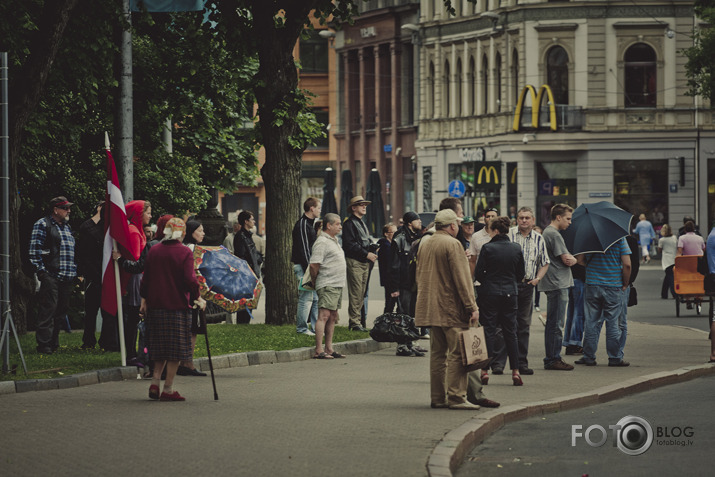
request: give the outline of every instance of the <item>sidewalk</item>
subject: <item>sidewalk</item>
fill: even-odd
[[[709,351],[707,333],[686,328],[629,322],[628,368],[608,368],[602,335],[597,367],[578,367],[572,372],[544,371],[540,363],[543,346],[543,327],[535,315],[532,328],[530,364],[537,374],[524,377],[524,387],[513,387],[509,376],[493,376],[485,390],[489,398],[503,403],[499,409],[473,412],[429,409],[429,358],[397,358],[392,347],[365,354],[353,353],[368,350],[368,344],[347,344],[348,359],[327,361],[304,359],[270,365],[230,367],[215,369],[219,401],[214,401],[210,378],[178,377],[175,386],[188,400],[184,403],[160,403],[147,400],[148,381],[135,379],[43,392],[0,395],[0,420],[3,424],[0,446],[10,458],[0,459],[1,475],[34,475],[46,472],[62,475],[150,472],[162,475],[287,475],[302,476],[427,475],[436,476],[451,475],[471,448],[505,423],[533,415],[588,405],[709,373],[715,373],[715,366],[705,364]],[[232,363],[231,358],[215,357],[217,367]],[[150,449],[164,458],[149,459]]]

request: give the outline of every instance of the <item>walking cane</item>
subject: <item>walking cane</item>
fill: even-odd
[[[205,336],[209,365],[214,394],[214,400],[218,400],[218,396],[216,386],[214,372],[210,350],[209,344],[208,333],[208,329],[205,317],[198,308],[199,307],[194,306],[193,311],[194,317],[200,325],[202,321],[205,329]]]

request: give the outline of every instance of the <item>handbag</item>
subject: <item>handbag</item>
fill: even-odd
[[[630,289],[627,306],[629,307],[634,306],[638,304],[637,290],[633,284],[630,284]]]
[[[298,289],[302,291],[315,291],[315,287],[312,282],[312,278],[310,274],[310,266],[308,266],[302,278],[299,283]]]
[[[395,342],[399,344],[405,344],[420,339],[420,332],[414,323],[414,319],[409,315],[398,313],[386,313],[377,317],[374,322],[373,327],[370,331],[370,335],[375,341],[382,342]]]
[[[491,360],[488,356],[487,348],[483,326],[476,326],[459,332],[459,347],[462,358],[462,365],[467,368],[468,372],[476,369],[482,369],[489,364]]]

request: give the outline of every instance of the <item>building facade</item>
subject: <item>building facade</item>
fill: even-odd
[[[575,206],[585,202],[611,201],[637,216],[644,212],[656,227],[668,222],[679,228],[685,215],[693,216],[705,231],[715,218],[715,130],[709,102],[688,95],[684,50],[692,45],[691,33],[699,26],[691,1],[628,2],[504,0],[453,1],[456,16],[448,15],[441,0],[421,0],[417,34],[419,46],[419,131],[415,145],[418,210],[431,212],[450,191],[450,183],[456,179],[464,184],[465,213],[475,215],[492,205],[513,216],[520,206],[533,207],[539,225],[547,224],[549,207],[558,202]]]

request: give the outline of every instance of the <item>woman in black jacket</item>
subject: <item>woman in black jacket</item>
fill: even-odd
[[[480,302],[480,322],[484,325],[489,357],[494,356],[494,342],[498,326],[502,329],[512,375],[513,385],[518,386],[524,385],[519,373],[519,358],[516,332],[518,303],[517,282],[523,280],[525,273],[525,265],[521,247],[509,240],[508,235],[511,220],[507,217],[497,217],[491,221],[491,231],[495,234],[490,242],[482,247],[475,269],[475,279],[481,283],[479,290]],[[482,372],[482,383],[487,384],[489,377],[485,368]]]

